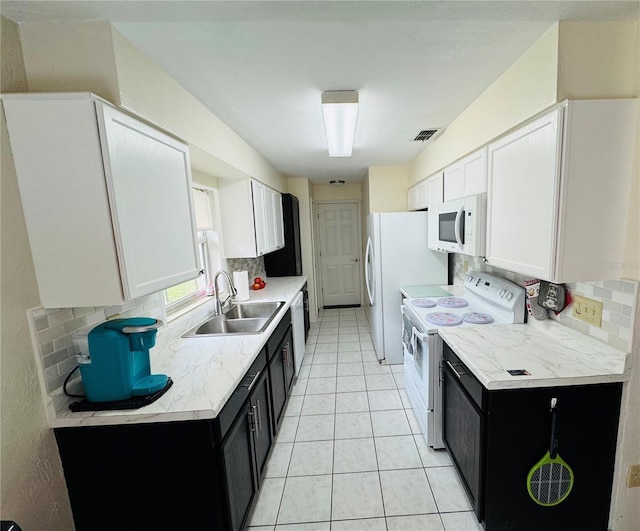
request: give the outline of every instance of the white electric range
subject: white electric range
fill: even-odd
[[[442,340],[438,334],[439,328],[455,326],[483,326],[501,324],[523,323],[525,318],[525,289],[503,278],[481,271],[471,271],[465,276],[463,289],[456,286],[445,289],[434,287],[425,287],[425,293],[435,293],[434,296],[414,297],[410,294],[421,291],[403,287],[402,326],[404,352],[405,384],[408,396],[426,443],[433,448],[444,448],[442,433]]]

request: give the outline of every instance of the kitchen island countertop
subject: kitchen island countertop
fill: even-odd
[[[307,280],[306,276],[267,278],[267,288],[256,291],[250,290],[250,302],[269,301],[285,301],[284,305],[263,333],[252,335],[233,335],[221,337],[182,338],[181,335],[210,316],[213,308],[213,299],[187,315],[178,318],[160,329],[150,355],[152,373],[165,373],[173,379],[173,386],[154,403],[135,410],[84,412],[71,412],[67,406],[76,399],[64,395],[61,390],[48,396],[47,405],[50,425],[54,428],[139,423],[180,421],[215,418],[259,353]]]
[[[594,338],[585,335],[554,320],[538,321],[532,319],[526,324],[441,328],[438,333],[488,390],[581,385],[627,381],[630,371],[627,353],[610,346]],[[512,376],[507,370],[525,369],[530,375]]]

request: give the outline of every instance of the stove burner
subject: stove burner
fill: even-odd
[[[432,299],[424,298],[419,298],[411,301],[411,305],[421,308],[429,308],[434,307],[436,306],[436,302]]]
[[[455,326],[460,325],[463,321],[461,317],[457,315],[445,312],[433,312],[424,316],[424,318],[428,323],[440,326]]]
[[[469,323],[476,324],[488,324],[493,322],[494,320],[492,316],[488,314],[484,313],[476,312],[468,312],[463,315],[463,320]]]
[[[437,305],[446,308],[460,308],[468,306],[468,302],[464,298],[458,297],[445,297],[437,299]]]

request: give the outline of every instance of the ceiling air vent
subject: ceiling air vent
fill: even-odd
[[[444,128],[436,128],[434,129],[426,129],[419,132],[414,139],[414,141],[420,141],[424,142],[431,139],[439,134]]]

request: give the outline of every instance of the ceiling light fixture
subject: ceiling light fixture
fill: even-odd
[[[347,157],[351,156],[355,132],[356,120],[358,108],[358,95],[357,91],[350,90],[348,91],[324,91],[321,97],[324,122],[329,154],[330,157]]]
[[[341,186],[346,183],[345,182],[344,180],[331,180],[330,183],[332,185],[337,186]]]

